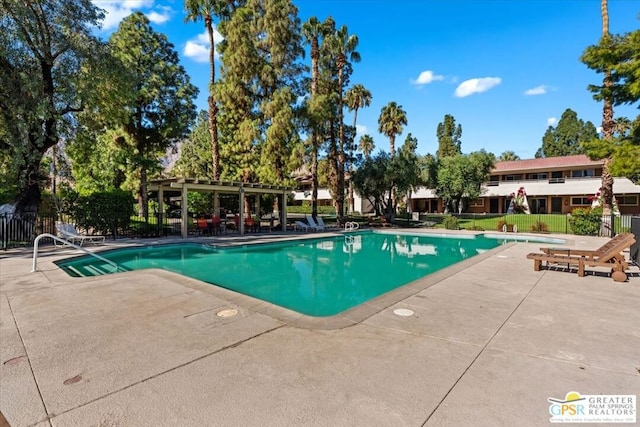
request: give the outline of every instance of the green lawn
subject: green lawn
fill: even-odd
[[[525,214],[512,214],[496,217],[483,218],[479,216],[467,219],[459,219],[460,228],[471,229],[478,227],[488,231],[503,231],[498,229],[498,221],[505,221],[509,225],[516,225],[519,232],[532,232],[534,224],[540,222],[546,225],[548,232],[565,234],[571,232],[567,216],[562,214],[531,215]]]

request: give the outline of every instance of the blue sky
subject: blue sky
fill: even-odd
[[[437,151],[436,126],[450,113],[462,127],[462,150],[466,153],[483,149],[498,155],[510,149],[523,158],[533,157],[548,126],[558,120],[565,109],[572,108],[580,118],[600,126],[602,105],[594,101],[586,87],[603,79],[578,61],[585,47],[598,41],[601,31],[600,0],[294,0],[302,22],[312,16],[322,20],[331,15],[338,25],[347,25],[350,33],[358,36],[361,62],[354,65],[351,83],[363,83],[373,94],[371,106],[358,112],[358,134],[367,133],[374,137],[376,147],[389,151],[388,139],[377,132],[377,120],[382,107],[394,100],[407,112],[408,123],[403,134],[396,139],[396,146],[401,145],[408,133],[418,138],[420,155]],[[101,33],[105,38],[116,29],[120,20],[135,10],[144,12],[152,22],[156,31],[165,33],[179,53],[183,65],[200,91],[197,106],[206,110],[208,75],[208,47],[202,22],[184,23],[183,1],[128,0],[124,1],[94,0],[94,4],[108,12]],[[628,0],[609,0],[610,32],[615,33],[634,31],[639,27],[640,2]],[[616,116],[634,117],[639,113],[635,106],[616,107]],[[352,123],[352,116],[347,113],[346,122]]]

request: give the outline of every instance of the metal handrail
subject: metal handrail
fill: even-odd
[[[47,237],[51,238],[55,241],[61,242],[62,244],[71,246],[84,252],[89,255],[94,257],[110,265],[116,269],[116,272],[122,269],[115,263],[105,258],[90,251],[83,247],[77,245],[59,237],[48,233],[43,233],[36,237],[34,241],[33,263],[31,272],[37,272],[38,245],[41,238]]]
[[[346,222],[345,223],[344,227],[345,231],[352,231],[359,228],[359,223],[355,222],[348,222],[350,221]]]

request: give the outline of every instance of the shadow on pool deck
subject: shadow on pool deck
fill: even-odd
[[[0,410],[12,426],[49,425],[181,425],[360,425],[364,426],[415,425],[541,425],[549,422],[549,397],[563,398],[569,390],[585,394],[635,394],[640,388],[640,280],[636,267],[628,283],[618,283],[596,274],[580,279],[575,272],[535,271],[524,255],[545,245],[520,243],[506,245],[422,283],[399,290],[398,296],[384,296],[340,320],[319,323],[278,307],[163,271],[151,270],[88,278],[72,279],[51,263],[76,251],[45,249],[39,272],[31,273],[31,259],[27,251],[15,251],[0,260]],[[601,239],[570,236],[578,248],[600,247]],[[411,310],[413,315],[404,317],[393,314],[398,307]]]

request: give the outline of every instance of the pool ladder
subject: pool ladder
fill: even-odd
[[[39,234],[34,241],[33,261],[32,268],[32,272],[37,272],[37,264],[39,241],[43,238],[47,237],[66,245],[73,247],[82,251],[89,255],[94,257],[110,265],[115,268],[115,272],[118,272],[120,270],[125,271],[119,266],[115,263],[82,247],[68,241],[57,236],[47,233]]]
[[[353,222],[347,221],[349,222],[345,222],[344,229],[346,231],[353,231],[358,229],[359,227],[359,223],[355,222]]]

